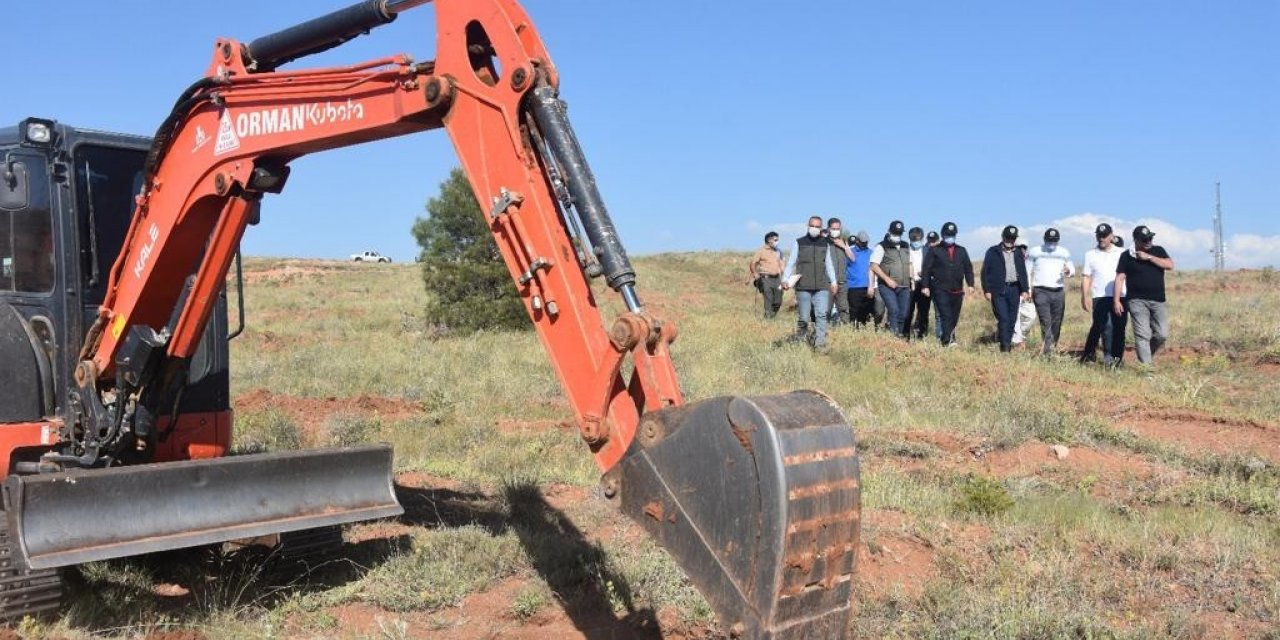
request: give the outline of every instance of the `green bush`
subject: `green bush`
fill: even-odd
[[[989,516],[997,515],[1007,511],[1014,506],[1014,501],[1006,488],[998,481],[989,477],[970,474],[964,480],[961,485],[961,496],[956,505],[957,511]]]

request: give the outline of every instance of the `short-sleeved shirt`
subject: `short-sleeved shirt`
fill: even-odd
[[[1062,288],[1064,284],[1064,276],[1074,275],[1075,271],[1069,251],[1065,247],[1057,246],[1051,251],[1046,250],[1044,246],[1031,247],[1028,256],[1031,267],[1031,274],[1032,286],[1046,288]]]
[[[1165,281],[1165,270],[1149,260],[1138,260],[1135,254],[1135,250],[1124,251],[1121,256],[1117,268],[1117,274],[1123,273],[1126,277],[1126,287],[1128,298],[1161,302],[1166,302]],[[1156,258],[1168,259],[1169,255],[1161,246],[1153,246],[1144,252]]]
[[[852,289],[859,289],[871,287],[871,283],[869,270],[870,266],[870,257],[873,251],[869,246],[861,248],[854,246],[850,248],[855,258],[849,261],[846,270],[847,288]]]
[[[1113,297],[1115,279],[1118,262],[1123,250],[1115,247],[1111,247],[1106,250],[1096,249],[1089,250],[1085,255],[1082,271],[1082,275],[1091,279],[1091,298]]]
[[[784,268],[781,251],[778,249],[766,245],[757,250],[750,262],[751,269],[758,275],[780,276]]]

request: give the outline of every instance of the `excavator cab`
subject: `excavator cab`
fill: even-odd
[[[13,472],[18,462],[35,462],[47,447],[37,439],[9,433],[15,425],[34,425],[63,414],[68,404],[68,384],[80,354],[83,339],[105,297],[108,275],[124,245],[151,140],[143,137],[79,129],[36,117],[0,131],[0,357],[8,364],[0,372],[0,457],[7,457],[6,472]],[[228,367],[228,322],[225,296],[220,296],[189,369],[189,378],[176,409],[181,418],[149,461],[181,460],[228,450],[231,424]]]
[[[0,620],[58,607],[58,579],[54,568],[88,561],[312,528],[401,513],[391,485],[391,452],[386,446],[231,456],[232,418],[229,393],[229,328],[225,292],[220,292],[195,352],[185,367],[186,380],[170,403],[162,404],[152,433],[104,468],[56,468],[45,461],[67,443],[66,426],[78,401],[73,380],[85,336],[105,298],[111,271],[125,245],[151,139],[82,129],[32,117],[0,132],[0,465],[5,475],[3,511],[0,515]]]

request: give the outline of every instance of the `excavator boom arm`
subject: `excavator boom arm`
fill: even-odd
[[[109,391],[114,399],[179,381],[213,307],[238,244],[263,195],[283,189],[291,161],[305,154],[436,128],[447,130],[510,273],[569,400],[579,429],[603,474],[604,492],[671,552],[734,635],[764,638],[840,637],[847,631],[859,520],[859,481],[852,430],[829,398],[810,392],[762,397],[720,397],[685,405],[669,350],[677,328],[646,311],[636,290],[636,277],[558,96],[558,73],[526,13],[514,0],[436,0],[437,59],[419,64],[399,55],[347,67],[290,71],[280,66],[366,32],[425,0],[369,0],[253,41],[217,40],[207,75],[184,93],[158,133],[125,247],[112,270],[107,297],[86,340],[76,378],[82,392]],[[606,326],[589,281],[601,276],[627,309]],[[121,413],[97,409],[98,434]],[[629,379],[621,374],[628,355],[633,363]]]

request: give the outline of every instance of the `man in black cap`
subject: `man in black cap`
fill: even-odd
[[[933,297],[939,314],[940,342],[947,347],[956,344],[955,330],[962,309],[966,286],[969,293],[974,292],[974,273],[972,264],[966,249],[956,243],[958,229],[954,222],[946,222],[941,229],[942,242],[925,253],[923,264],[924,295]]]
[[[1042,354],[1048,356],[1054,353],[1060,337],[1060,332],[1065,312],[1065,278],[1073,276],[1075,271],[1070,252],[1059,244],[1061,235],[1057,229],[1051,228],[1045,232],[1042,245],[1031,248],[1028,254],[1033,299],[1042,330],[1043,342]]]
[[[1026,270],[1026,256],[1017,248],[1018,228],[1009,224],[1003,229],[1001,243],[994,245],[987,250],[984,260],[981,277],[986,299],[990,302],[998,325],[998,334],[1001,352],[1012,351],[1012,340],[1020,302],[1029,298],[1029,282]]]
[[[1081,305],[1086,312],[1092,314],[1092,323],[1081,357],[1081,362],[1095,362],[1098,343],[1103,339],[1104,364],[1111,366],[1119,366],[1123,358],[1125,342],[1125,331],[1128,315],[1122,304],[1118,314],[1114,302],[1116,294],[1124,301],[1124,286],[1116,286],[1116,270],[1123,250],[1113,243],[1114,232],[1108,223],[1100,223],[1094,231],[1098,246],[1085,253],[1082,273]],[[1110,340],[1104,340],[1108,327],[1110,328]]]
[[[903,222],[895,220],[890,224],[887,238],[875,248],[871,257],[871,270],[879,280],[879,292],[885,304],[887,315],[887,326],[895,337],[906,337],[905,322],[908,307],[910,303],[911,285],[915,275],[913,271],[909,246],[902,238],[905,228]]]
[[[937,231],[929,231],[926,236],[926,245],[923,254],[927,255],[931,249],[941,244],[941,238]],[[942,336],[942,325],[940,315],[935,297],[932,302],[934,321],[935,337],[941,340]],[[923,289],[927,287],[927,282],[923,277],[923,256],[922,254],[921,281],[921,293],[924,294]],[[928,299],[927,293],[925,298]]]
[[[1153,244],[1155,233],[1143,224],[1133,230],[1134,248],[1121,254],[1118,264],[1115,287],[1112,302],[1115,313],[1123,311],[1125,302],[1119,292],[1126,291],[1128,308],[1133,328],[1137,358],[1141,365],[1152,365],[1154,356],[1167,340],[1169,326],[1165,287],[1165,272],[1174,270],[1174,262],[1164,248]]]

